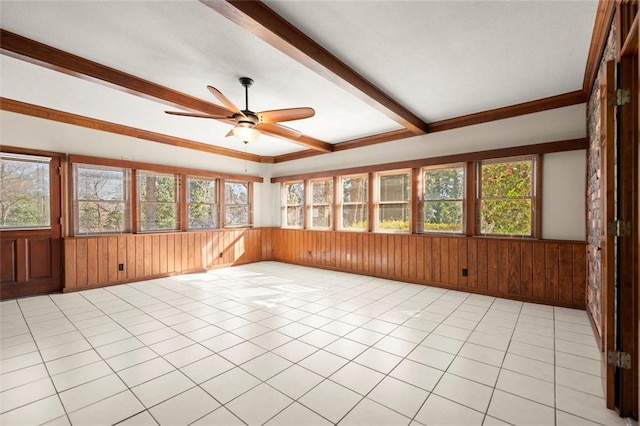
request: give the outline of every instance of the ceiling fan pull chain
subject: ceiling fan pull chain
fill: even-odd
[[[245,153],[245,173],[247,173],[248,164],[247,153],[247,149],[248,141],[244,141]]]

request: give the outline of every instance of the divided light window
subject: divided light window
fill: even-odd
[[[408,232],[410,229],[410,223],[411,217],[410,210],[411,176],[410,171],[395,171],[377,174],[375,205],[375,218],[376,216],[375,230],[390,231],[401,231]]]
[[[225,227],[245,227],[250,225],[250,195],[250,182],[243,182],[225,181]]]
[[[150,231],[158,231],[179,230],[179,217],[178,188],[180,179],[178,175],[159,173],[147,171],[137,171],[138,218],[139,224],[139,230],[143,232]]]
[[[0,229],[17,229],[50,228],[51,224],[50,201],[50,158],[6,153],[0,153]]]
[[[310,211],[311,215],[310,228],[317,229],[330,229],[332,225],[333,185],[333,179],[323,179],[325,180],[309,181],[310,191]]]
[[[464,229],[463,225],[464,221],[463,207],[465,187],[465,167],[461,165],[448,165],[422,168],[423,198],[422,204],[423,220],[422,232],[443,232],[462,233]]]
[[[300,181],[301,182],[288,182],[283,184],[282,189],[282,211],[283,215],[282,222],[284,227],[297,228],[303,228],[304,198],[304,182]]]
[[[478,207],[479,230],[481,234],[519,236],[533,236],[534,211],[536,188],[534,188],[537,156],[531,156],[522,157],[482,161],[479,165],[480,173],[480,182],[478,190]]]
[[[131,169],[94,165],[74,164],[73,174],[74,178],[74,218],[75,234],[120,233],[130,231],[129,193],[130,177]]]
[[[340,206],[340,229],[366,231],[368,228],[368,175],[360,175],[356,176],[346,176],[340,178],[340,196],[339,200]]]
[[[219,207],[218,180],[211,178],[205,178],[187,177],[188,199],[188,207],[187,211],[188,217],[188,229],[215,229],[219,228]]]

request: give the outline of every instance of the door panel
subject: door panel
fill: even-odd
[[[0,237],[0,298],[3,299],[58,291],[62,290],[61,251],[61,188],[60,157],[54,156],[47,162],[40,156],[32,156],[25,154],[14,155],[3,151],[0,174],[4,188],[2,195],[2,217]],[[37,179],[25,178],[30,172],[45,174]],[[32,224],[34,215],[38,217],[42,224]],[[30,164],[38,164],[37,172],[30,168]],[[48,170],[41,166],[48,163]],[[17,227],[23,229],[11,229]]]
[[[601,129],[601,151],[602,189],[601,236],[601,279],[602,347],[603,351],[601,355],[602,365],[602,376],[607,408],[615,409],[615,368],[608,364],[608,353],[615,350],[615,238],[607,233],[607,224],[615,219],[615,190],[615,101],[610,98],[615,95],[615,61],[608,61],[600,79],[601,83],[600,93],[601,97],[601,117],[600,121]]]

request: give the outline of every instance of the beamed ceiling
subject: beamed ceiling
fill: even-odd
[[[589,1],[215,1],[5,1],[0,2],[1,41],[1,109],[203,151],[266,162],[281,161],[372,144],[584,102],[597,58],[591,42],[606,16],[606,2]],[[232,127],[228,122],[166,115],[165,110],[221,114],[220,103],[205,87],[212,84],[239,107],[244,107],[244,89],[237,79],[246,75],[255,81],[249,92],[249,107],[254,111],[311,106],[317,114],[311,118],[283,123],[303,133],[293,141],[264,135],[246,148],[237,138],[225,137]]]

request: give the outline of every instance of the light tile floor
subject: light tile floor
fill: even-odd
[[[119,423],[129,425],[322,425],[329,424],[352,425],[619,425],[624,421],[605,408],[600,381],[599,353],[585,312],[526,303],[363,276],[267,262],[233,268],[72,293],[10,300],[1,303],[0,425],[94,425]]]

